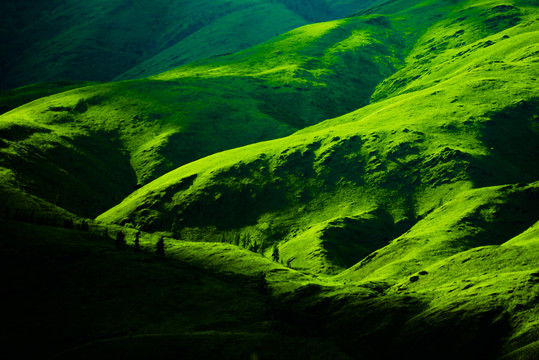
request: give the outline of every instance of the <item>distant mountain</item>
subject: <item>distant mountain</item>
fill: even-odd
[[[0,91],[38,82],[64,80],[109,81],[115,78],[135,78],[152,75],[195,60],[245,49],[279,34],[308,23],[338,18],[349,15],[371,4],[373,0],[308,1],[236,0],[220,0],[205,2],[191,0],[177,1],[172,0],[142,1],[119,0],[111,1],[90,0],[85,2],[70,0],[22,1],[7,0],[0,5],[0,51],[3,55],[0,61]]]

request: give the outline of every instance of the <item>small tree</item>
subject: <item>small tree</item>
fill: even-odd
[[[280,258],[279,250],[277,246],[276,246],[273,248],[272,257],[275,262],[279,262]]]
[[[260,294],[265,295],[268,293],[269,287],[266,277],[265,273],[261,272],[256,275],[255,280],[256,287]]]
[[[138,231],[135,236],[134,244],[134,248],[135,252],[139,252],[140,250],[140,231]]]
[[[115,241],[115,246],[117,250],[122,249],[125,245],[125,234],[121,231],[117,233]]]
[[[73,220],[71,219],[66,219],[65,218],[63,227],[67,229],[73,229],[74,225]]]
[[[165,255],[164,238],[165,237],[161,236],[158,241],[156,245],[156,253],[161,256],[163,256]]]
[[[80,226],[81,231],[85,231],[87,232],[89,231],[89,227],[88,222],[84,219],[81,224],[81,228]]]

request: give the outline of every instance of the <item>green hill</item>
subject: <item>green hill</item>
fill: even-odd
[[[0,84],[0,90],[6,90],[38,82],[66,80],[101,81],[110,81],[115,78],[129,79],[152,75],[195,60],[244,49],[292,29],[308,23],[344,17],[374,2],[373,0],[304,1],[282,0],[215,0],[208,2],[185,0],[180,2],[171,0],[138,1],[120,0],[112,1],[90,0],[83,2],[71,0],[51,1],[5,0],[0,6],[0,19],[2,23],[0,34],[0,70],[3,74]]]
[[[16,273],[7,282],[11,313],[2,340],[14,347],[34,337],[44,356],[67,358],[126,357],[135,358],[257,358],[384,359],[406,357],[421,359],[534,359],[539,355],[539,263],[539,135],[537,86],[538,8],[532,1],[395,1],[382,2],[345,18],[303,26],[238,52],[199,60],[144,79],[83,86],[38,99],[0,115],[0,187],[5,273]],[[302,2],[273,2],[310,20],[311,9]],[[332,15],[331,4],[352,13],[355,2],[310,2]]]
[[[399,57],[396,48],[402,44],[394,35],[396,31],[373,32],[377,25],[368,24],[364,18],[352,18],[303,27],[237,54],[213,58],[182,67],[147,79],[92,85],[41,98],[0,116],[3,160],[0,165],[19,174],[18,182],[29,192],[52,202],[59,196],[65,208],[85,216],[94,216],[114,205],[134,189],[179,166],[220,151],[256,142],[289,135],[296,130],[334,116],[340,115],[367,104],[378,83],[393,72]],[[16,149],[22,146],[28,150],[24,153]],[[364,27],[364,31],[356,32],[356,27]],[[355,91],[355,96],[349,97],[349,91]]]
[[[181,167],[142,188],[98,219],[131,224],[145,229],[168,231],[185,239],[183,232],[206,239],[241,231],[270,247],[280,244],[285,259],[294,257],[295,265],[316,271],[330,272],[343,270],[398,236],[463,191],[504,184],[534,182],[538,176],[537,106],[533,60],[535,23],[524,20],[518,25],[485,37],[461,35],[461,47],[444,50],[424,65],[423,73],[437,71],[439,80],[412,80],[417,89],[388,97],[346,115],[305,129],[288,137],[219,153]],[[400,74],[418,66],[414,55],[425,47],[423,40],[435,33],[442,39],[451,34],[464,32],[462,24],[449,17],[429,28],[413,47]],[[473,26],[484,28],[479,21],[488,22],[489,18],[477,15],[492,12],[492,5],[480,12],[474,7],[452,11],[455,17],[470,16],[473,20],[464,28],[476,35]],[[374,98],[382,94],[393,77],[389,77],[375,90]],[[175,77],[192,68],[188,66],[178,71],[161,75],[157,79]],[[428,12],[433,5],[413,9],[412,14]],[[530,203],[531,216],[526,223],[529,227],[537,214]],[[235,65],[222,65],[227,72]]]

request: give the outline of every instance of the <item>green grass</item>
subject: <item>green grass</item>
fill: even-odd
[[[234,55],[210,59],[147,79],[89,86],[38,99],[1,116],[3,166],[21,173],[19,180],[30,192],[52,202],[59,193],[67,209],[85,216],[94,216],[118,202],[138,185],[142,185],[179,166],[223,150],[291,134],[295,130],[331,117],[346,113],[367,103],[377,83],[391,72],[393,64],[398,59],[379,45],[392,39],[392,33],[376,33],[371,30],[358,35],[355,29],[366,21],[360,18],[312,25],[281,36],[261,45]],[[387,60],[378,63],[361,54],[361,50],[370,53],[378,53]],[[358,93],[355,97],[348,96],[351,89]],[[328,87],[335,89],[328,96]],[[79,155],[84,161],[74,161]],[[29,150],[21,153],[20,146]],[[82,167],[76,163],[93,165]]]
[[[91,82],[63,81],[55,81],[57,82],[42,83],[21,87],[13,90],[0,92],[0,115],[13,109],[37,99],[48,96],[67,91],[67,90],[95,84]]]
[[[47,268],[45,273],[25,270],[7,284],[17,295],[11,303],[31,325],[30,334],[52,334],[39,343],[51,354],[61,352],[64,358],[113,354],[163,357],[180,352],[187,358],[212,357],[213,348],[223,349],[223,357],[314,358],[347,358],[360,359],[408,357],[423,359],[533,358],[537,355],[538,305],[539,136],[537,86],[537,6],[528,1],[419,1],[388,1],[353,17],[307,25],[237,53],[200,60],[145,79],[93,85],[38,99],[0,116],[0,175],[5,217],[25,222],[3,221],[6,268]],[[85,232],[29,224],[67,225],[101,213]],[[27,329],[11,317],[5,339],[20,339]],[[126,234],[127,245],[114,250],[113,240],[119,230]],[[38,293],[42,303],[25,314],[27,301]],[[154,254],[159,237],[165,238],[165,257]],[[32,284],[19,294],[17,277]],[[140,252],[133,252],[135,234],[140,230]],[[54,296],[39,289],[58,289]]]
[[[375,102],[356,111],[302,130],[289,137],[248,146],[213,155],[175,170],[131,195],[119,206],[102,215],[101,220],[130,223],[149,229],[169,230],[176,236],[193,239],[217,237],[239,231],[258,239],[267,248],[281,244],[284,261],[294,258],[300,268],[318,272],[334,272],[346,269],[353,260],[343,261],[337,246],[323,246],[323,240],[328,224],[374,211],[384,213],[392,230],[385,241],[395,238],[427,215],[465,190],[518,182],[531,182],[537,179],[537,131],[535,114],[537,105],[534,93],[533,57],[524,55],[533,51],[534,23],[525,22],[510,30],[512,41],[503,38],[503,33],[491,36],[502,40],[485,48],[476,45],[489,40],[478,40],[462,47],[475,53],[475,62],[458,58],[444,63],[452,72],[450,77],[431,85]],[[196,69],[204,64],[195,64],[161,75],[168,79]],[[357,244],[349,244],[358,261],[366,255],[359,249],[365,241],[356,233]],[[316,25],[310,36],[325,33],[338,22]],[[214,71],[233,71],[232,65],[225,62]],[[338,268],[327,263],[329,257],[342,264]],[[459,65],[467,69],[453,72]],[[213,76],[208,67],[206,76]],[[380,239],[377,246],[384,247]]]
[[[5,0],[2,5],[0,19],[3,25],[0,37],[2,79],[0,89],[6,90],[34,83],[60,80],[109,81],[113,79],[134,79],[156,74],[189,62],[212,56],[239,51],[305,24],[344,17],[369,5],[373,1],[351,0],[306,2],[261,0],[215,0],[211,2],[162,0],[145,3],[120,0],[110,3],[93,0],[82,3],[69,1],[35,4],[29,1]]]

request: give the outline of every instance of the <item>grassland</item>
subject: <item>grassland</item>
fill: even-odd
[[[304,26],[239,52],[201,60],[143,79],[85,86],[33,101],[0,116],[3,220],[6,271],[21,270],[7,285],[14,311],[3,340],[23,342],[30,323],[32,337],[38,338],[44,355],[59,354],[60,358],[93,358],[108,354],[141,358],[182,354],[185,358],[295,358],[382,359],[408,356],[420,359],[534,359],[539,353],[539,207],[539,144],[537,64],[539,10],[531,1],[395,1],[381,3],[352,17]],[[162,238],[164,256],[155,253]],[[113,240],[125,233],[125,243]],[[31,284],[21,292],[21,281]]]
[[[53,203],[59,195],[65,208],[86,216],[94,216],[112,206],[136,188],[179,166],[220,151],[291,134],[298,129],[334,116],[341,115],[368,103],[377,83],[392,72],[398,57],[381,47],[380,43],[385,42],[396,48],[400,45],[393,31],[374,33],[372,25],[359,34],[355,29],[365,23],[365,19],[357,18],[313,25],[299,29],[237,54],[209,59],[143,80],[100,84],[84,87],[42,98],[2,115],[3,153],[3,167],[21,173],[19,182],[31,192]],[[367,53],[379,54],[379,63],[365,56],[360,49]],[[327,44],[337,47],[325,53]],[[350,90],[357,92],[355,97],[348,96]],[[79,155],[86,159],[74,161]]]

